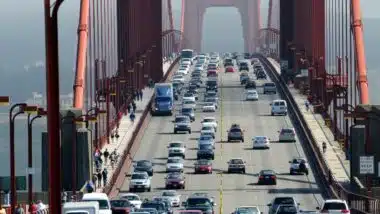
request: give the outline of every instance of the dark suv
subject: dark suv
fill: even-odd
[[[245,89],[256,89],[256,82],[252,80],[249,80],[246,82]]]
[[[237,124],[233,124],[228,132],[228,142],[235,141],[239,141],[244,142],[244,135],[243,130],[239,127],[241,126]]]
[[[214,207],[215,205],[212,199],[207,196],[190,196],[184,203],[183,201],[183,205],[186,211],[187,210],[198,210],[202,211],[202,214],[210,214],[214,213]]]

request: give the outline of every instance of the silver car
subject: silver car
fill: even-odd
[[[179,156],[183,158],[184,160],[185,156],[186,146],[183,142],[177,141],[176,142],[172,142],[167,146],[168,150],[168,156],[171,157]]]
[[[201,134],[210,135],[215,139],[215,134],[216,136],[215,129],[213,126],[206,124],[208,125],[203,125],[201,130]]]
[[[211,145],[214,149],[215,147],[215,143],[214,138],[210,135],[204,134],[202,135],[201,135],[198,141],[198,146],[203,145]]]
[[[167,160],[166,168],[166,172],[183,172],[183,167],[184,169],[183,163],[183,159],[179,157],[169,157]]]
[[[178,194],[177,191],[173,190],[167,190],[162,192],[161,197],[166,198],[170,201],[172,207],[179,207],[181,205],[181,201],[180,199],[181,195]]]
[[[294,128],[282,128],[280,132],[279,130],[279,142],[295,142],[296,140],[296,133]]]

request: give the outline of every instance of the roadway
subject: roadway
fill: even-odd
[[[318,203],[322,201],[322,197],[313,173],[308,176],[289,176],[289,162],[293,157],[306,156],[299,140],[295,143],[277,143],[278,132],[282,127],[293,126],[289,116],[270,116],[270,101],[280,98],[278,94],[266,95],[258,87],[259,101],[245,101],[244,90],[240,85],[238,72],[232,73],[219,72],[219,92],[220,102],[218,111],[214,113],[204,113],[197,109],[196,116],[196,121],[192,123],[192,134],[173,134],[173,117],[152,117],[143,137],[140,147],[133,160],[149,159],[153,161],[155,173],[152,179],[152,192],[139,193],[140,197],[147,198],[158,195],[164,190],[166,172],[165,171],[168,143],[174,140],[179,140],[187,143],[187,147],[185,164],[186,190],[178,190],[184,201],[189,194],[196,192],[206,192],[215,197],[217,214],[221,208],[224,213],[231,213],[237,206],[252,205],[258,205],[263,212],[267,211],[267,205],[275,196],[293,196],[300,202],[302,210],[314,210]],[[197,138],[201,129],[200,120],[206,116],[213,116],[217,117],[219,124],[216,140],[217,144],[215,151],[216,156],[213,165],[214,170],[213,174],[201,175],[193,175],[193,169],[196,156]],[[260,186],[256,184],[258,178],[257,173],[263,169],[272,169],[278,173],[277,186]],[[232,123],[238,123],[245,131],[245,143],[226,143],[227,131]],[[246,174],[225,174],[228,159],[242,157],[247,163]],[[251,138],[256,135],[266,135],[273,141],[269,150],[252,150]],[[129,180],[127,176],[120,192],[128,192]],[[265,80],[259,80],[258,85],[262,84]],[[203,100],[201,95],[199,100]]]

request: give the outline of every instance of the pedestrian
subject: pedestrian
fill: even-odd
[[[134,122],[135,118],[135,114],[133,111],[130,115],[130,119],[132,123]]]
[[[107,180],[108,172],[106,168],[104,168],[102,172],[103,181],[103,185],[106,186],[107,182]]]
[[[96,170],[99,170],[101,167],[101,163],[100,159],[96,159],[98,160],[95,160],[95,166]]]
[[[92,182],[93,182],[95,189],[98,185],[97,184],[98,179],[97,174],[93,174],[92,178]]]
[[[136,112],[136,109],[137,107],[135,102],[132,102],[132,106],[133,112]]]
[[[25,212],[22,206],[20,205],[22,204],[18,204],[15,210],[15,214],[24,214]]]
[[[61,199],[62,203],[66,203],[67,202],[67,198],[68,196],[66,191],[64,190],[63,190],[61,195]]]
[[[326,142],[324,142],[322,144],[322,148],[324,154],[326,152],[327,146]]]
[[[94,185],[92,181],[90,180],[88,180],[86,185],[86,189],[87,193],[92,193],[94,190]]]
[[[309,111],[309,106],[310,104],[308,100],[305,100],[305,103],[306,111]]]
[[[140,98],[141,102],[142,100],[143,94],[143,90],[140,90],[139,94]]]
[[[38,211],[40,211],[46,209],[46,205],[41,201],[43,200],[38,200],[37,203]]]
[[[102,182],[101,183],[102,179],[102,172],[99,170],[97,173],[98,187],[99,188],[101,188],[101,184]]]
[[[127,113],[130,113],[131,111],[131,109],[132,107],[130,103],[128,106],[127,104]]]
[[[135,97],[137,101],[139,101],[139,97],[140,99],[138,91],[136,89],[135,93]]]
[[[108,150],[109,149],[106,149],[103,154],[105,163],[107,166],[109,156],[110,154]]]
[[[38,207],[36,203],[32,202],[32,204],[30,208],[30,212],[34,214],[35,213],[37,213],[38,209]]]

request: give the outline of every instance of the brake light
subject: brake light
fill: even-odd
[[[263,179],[265,177],[261,176],[260,175],[259,179]]]
[[[275,176],[271,176],[272,179],[275,179],[277,177]]]
[[[350,211],[348,210],[341,210],[341,213],[350,213]]]

